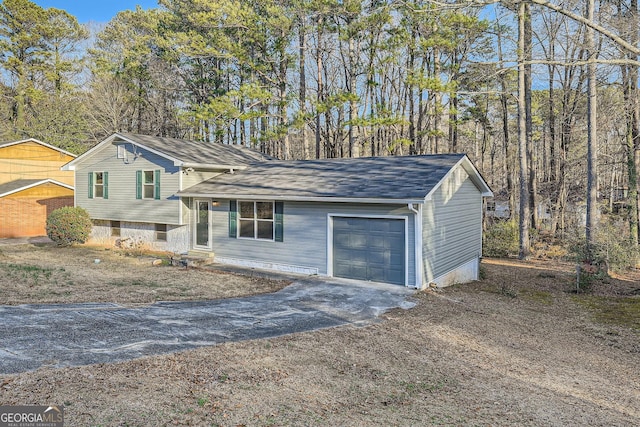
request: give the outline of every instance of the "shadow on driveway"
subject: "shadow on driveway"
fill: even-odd
[[[62,367],[123,361],[143,356],[163,354],[203,346],[210,346],[225,342],[265,338],[344,325],[366,325],[378,321],[378,316],[388,310],[397,307],[408,309],[415,305],[407,299],[416,291],[402,286],[346,281],[338,279],[306,278],[295,282],[291,285],[275,293],[241,298],[191,302],[159,302],[146,307],[130,308],[110,303],[63,304],[39,305],[0,306],[0,374],[10,374],[33,370],[43,366]]]

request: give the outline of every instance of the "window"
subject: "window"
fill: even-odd
[[[154,179],[154,171],[143,171],[143,198],[154,198],[154,186],[155,188]]]
[[[250,201],[243,201],[229,200],[229,238],[235,238],[260,239],[284,242],[284,203],[281,201],[272,202]]]
[[[92,199],[95,198],[99,198],[108,199],[108,172],[89,172],[88,179],[88,198]]]
[[[150,171],[137,170],[136,173],[136,199],[153,199],[160,200],[160,170]]]
[[[121,225],[120,221],[111,221],[111,236],[113,236],[117,237],[121,236]]]
[[[167,241],[167,225],[165,224],[155,224],[155,237],[156,241],[160,241],[165,242]]]
[[[117,145],[117,158],[120,159],[126,159],[126,151],[125,146],[124,144],[121,144]]]
[[[238,237],[244,238],[264,240],[274,240],[274,203],[261,201],[239,201],[239,215],[238,222],[239,228]]]
[[[94,197],[99,198],[104,198],[104,173],[102,172],[96,172],[94,176],[95,176],[94,187]]]

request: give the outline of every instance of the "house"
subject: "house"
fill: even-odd
[[[76,173],[76,205],[85,208],[94,220],[93,239],[105,242],[118,238],[130,238],[145,242],[153,248],[179,253],[194,252],[215,256],[216,262],[421,287],[432,283],[442,286],[477,279],[482,247],[482,198],[493,194],[467,156],[463,154],[298,161],[276,161],[243,147],[125,134],[115,134],[63,167]]]
[[[508,200],[486,200],[486,206],[485,215],[488,217],[500,219],[509,219],[511,216]]]
[[[74,206],[74,173],[60,170],[61,166],[77,157],[73,154],[35,139],[27,139],[13,142],[0,143],[0,238],[29,237],[46,235],[46,217],[55,209],[65,206]]]

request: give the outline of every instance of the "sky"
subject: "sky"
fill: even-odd
[[[109,22],[119,11],[126,10],[134,10],[136,5],[140,5],[143,9],[148,9],[158,7],[158,0],[32,0],[32,2],[44,8],[48,8],[52,7],[64,10],[77,18],[78,22],[85,23],[91,21],[103,23]]]

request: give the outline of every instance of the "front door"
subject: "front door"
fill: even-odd
[[[196,248],[211,249],[210,234],[210,227],[211,219],[210,221],[211,204],[210,200],[201,200],[195,199],[195,217],[194,240],[194,245]]]

